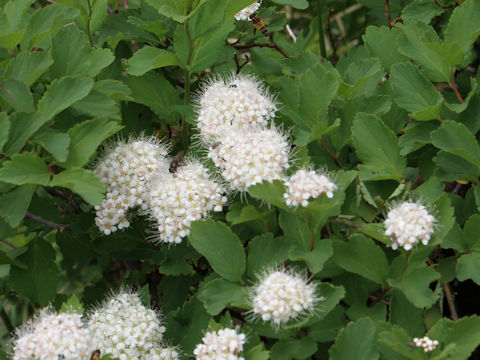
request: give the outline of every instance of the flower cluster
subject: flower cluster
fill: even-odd
[[[284,269],[266,271],[261,277],[258,284],[254,287],[251,295],[253,310],[253,314],[258,315],[265,321],[270,321],[275,325],[282,325],[302,314],[302,313],[314,310],[315,303],[320,299],[315,296],[316,287],[314,283],[310,283],[302,276],[292,271],[288,271]]]
[[[254,14],[260,7],[262,2],[261,0],[253,3],[235,14],[235,19],[240,21],[244,21],[249,20],[250,15]]]
[[[428,337],[426,336],[422,338],[414,338],[413,341],[414,345],[419,348],[423,348],[425,353],[432,352],[439,344],[440,343],[436,340],[432,340]]]
[[[197,345],[194,351],[195,358],[198,360],[244,360],[244,358],[239,356],[243,349],[243,346],[246,341],[246,336],[242,333],[238,333],[235,329],[226,328],[215,332],[207,332],[202,339],[202,343]]]
[[[89,331],[83,325],[81,319],[81,315],[65,313],[57,314],[48,309],[44,309],[37,318],[29,322],[17,330],[17,336],[14,342],[14,360],[28,360],[34,357],[40,360],[62,359],[69,360],[88,360],[92,352],[95,348],[91,342]]]
[[[399,246],[407,250],[411,250],[413,246],[419,242],[422,242],[422,244],[427,245],[434,230],[435,218],[429,214],[425,206],[419,203],[408,201],[400,204],[391,209],[388,213],[385,222],[385,235],[390,236],[392,240],[392,248],[396,250]]]
[[[176,349],[175,347],[167,347],[163,348],[157,347],[149,350],[149,351],[146,355],[142,357],[142,360],[175,360],[179,359],[179,353]]]
[[[153,182],[149,190],[148,195],[149,214],[156,223],[158,231],[158,241],[169,243],[180,243],[182,239],[190,233],[190,227],[192,222],[206,217],[209,211],[222,211],[222,207],[226,203],[227,199],[224,195],[225,191],[221,186],[211,179],[206,168],[199,161],[188,161],[174,173],[168,173],[160,177]]]
[[[222,137],[221,141],[215,146],[210,147],[209,156],[220,170],[222,175],[229,183],[232,190],[246,191],[249,186],[259,183],[265,180],[271,182],[278,179],[283,179],[285,170],[289,168],[289,145],[285,136],[277,129],[273,127],[254,132],[250,132],[237,128],[232,128],[230,132]]]
[[[158,344],[162,339],[165,328],[161,323],[159,316],[152,310],[145,307],[142,303],[138,295],[134,293],[123,292],[109,298],[99,307],[92,312],[88,317],[88,327],[92,337],[92,341],[95,349],[99,349],[104,353],[108,353],[121,360],[134,359],[144,359],[144,354],[147,354],[158,349]],[[148,357],[154,359],[155,357]]]
[[[197,99],[197,110],[198,114],[197,123],[203,141],[208,144],[215,143],[224,132],[228,132],[231,126],[247,129],[254,129],[263,128],[267,126],[269,120],[275,115],[276,107],[272,98],[261,83],[251,76],[238,75],[233,77],[219,78],[207,83],[203,88]]]
[[[168,170],[168,161],[166,160],[167,150],[165,146],[151,138],[117,143],[115,147],[107,150],[103,158],[97,165],[94,171],[107,188],[107,195],[101,205],[96,207],[96,224],[101,231],[107,235],[119,229],[128,227],[127,213],[129,209],[145,204],[143,196],[153,175],[159,172]]]
[[[287,206],[296,206],[300,205],[304,207],[308,206],[308,200],[312,198],[316,198],[325,192],[328,198],[333,198],[333,192],[337,187],[328,177],[323,174],[319,174],[313,170],[300,169],[288,179],[285,183],[287,187],[287,191],[284,195]]]

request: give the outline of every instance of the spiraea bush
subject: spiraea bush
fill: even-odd
[[[298,359],[367,360],[476,359],[480,356],[480,147],[477,136],[480,129],[480,0],[263,0],[0,0],[0,358],[56,360],[122,359],[156,360],[193,359],[281,360]]]

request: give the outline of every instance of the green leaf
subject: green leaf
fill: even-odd
[[[80,195],[84,200],[93,206],[100,205],[104,197],[104,194],[106,190],[104,185],[99,178],[94,175],[90,170],[79,168],[70,168],[58,174],[50,182],[49,186],[56,186],[65,187]]]
[[[293,244],[300,246],[302,249],[307,251],[310,250],[311,236],[311,231],[304,218],[296,215],[291,214],[284,210],[280,210],[279,223],[281,227],[286,238]]]
[[[24,269],[14,266],[11,267],[9,280],[13,288],[19,293],[29,298],[33,302],[37,302],[41,307],[45,306],[53,299],[56,294],[59,272],[55,260],[55,252],[51,244],[42,239],[38,238],[32,241],[29,245],[27,252],[17,259],[28,265],[28,269]]]
[[[11,227],[16,228],[21,222],[25,215],[30,204],[31,200],[36,188],[36,185],[32,185],[22,185],[7,193],[2,194],[0,197],[0,216],[4,218],[10,225]]]
[[[363,161],[363,165],[359,165],[360,173],[361,178],[365,180],[378,180],[393,179],[400,182],[403,178],[403,173],[406,167],[406,159],[400,156],[400,148],[398,144],[398,139],[391,129],[386,126],[381,119],[376,116],[363,113],[358,113],[354,121],[352,131],[352,137],[358,157]]]
[[[122,100],[126,100],[131,101],[132,99],[130,96],[132,92],[128,86],[122,82],[116,80],[108,79],[95,82],[93,89],[103,94],[107,95],[111,98],[118,101]]]
[[[459,281],[464,281],[469,279],[473,280],[476,284],[480,285],[480,271],[479,273],[480,265],[480,252],[474,252],[466,254],[460,256],[457,262],[456,273],[457,271],[457,277]]]
[[[48,121],[46,119],[36,112],[32,113],[16,113],[12,114],[11,119],[11,123],[9,139],[5,145],[5,152],[8,156],[16,153],[20,151],[25,145],[28,139],[37,131]]]
[[[415,0],[404,8],[401,14],[401,18],[404,20],[416,20],[421,21],[428,24],[433,18],[442,14],[446,10],[436,5],[433,1],[425,0]]]
[[[465,55],[464,58],[463,64],[468,64],[472,55],[472,45],[479,35],[480,33],[480,24],[477,20],[480,16],[480,3],[475,0],[467,0],[460,6],[456,7],[451,16],[445,33],[445,41],[459,44],[462,48]]]
[[[7,114],[3,112],[1,113],[0,114],[0,153],[2,153],[3,149],[3,148],[9,137],[10,127],[10,120]]]
[[[312,251],[304,249],[297,245],[293,247],[290,251],[289,259],[293,261],[305,261],[309,269],[312,274],[316,274],[322,270],[327,260],[331,257],[333,253],[332,244],[331,240],[327,239],[320,240],[316,240]]]
[[[450,356],[451,359],[466,360],[480,343],[480,338],[478,335],[480,332],[480,318],[475,315],[468,317],[464,317],[456,321],[444,318],[436,322],[434,326],[430,330],[427,335],[432,339],[436,339],[442,344],[456,344],[455,351]]]
[[[206,257],[215,272],[227,280],[235,282],[242,281],[242,275],[244,274],[246,266],[246,259],[245,252],[239,238],[232,232],[228,226],[222,223],[211,220],[197,221],[192,224],[189,239],[193,247],[201,254]]]
[[[439,119],[441,109],[443,103],[443,99],[439,92],[435,89],[434,85],[424,77],[413,64],[409,63],[393,64],[391,70],[391,82],[395,96],[395,100],[398,106],[408,111],[412,117],[418,120],[424,120]]]
[[[360,95],[369,96],[373,95],[377,92],[378,84],[384,75],[383,69],[378,58],[369,58],[361,61],[351,63],[346,70],[344,81],[341,85],[338,92],[342,96],[348,98],[352,96],[358,96]]]
[[[384,359],[395,360],[405,360],[409,359],[416,360],[425,360],[427,355],[423,354],[417,349],[407,345],[413,339],[405,332],[406,331],[397,325],[386,331],[379,331],[377,344]]]
[[[43,131],[34,136],[34,141],[41,145],[42,147],[55,157],[56,160],[60,161],[66,161],[68,157],[69,152],[70,138],[68,134],[52,131]]]
[[[175,54],[165,50],[150,46],[147,46],[134,53],[133,57],[129,59],[127,68],[129,75],[139,76],[143,75],[147,72],[153,69],[169,66],[175,65],[176,66],[180,65],[179,61]]]
[[[92,119],[79,123],[67,131],[71,139],[69,156],[67,161],[59,164],[64,167],[79,167],[88,163],[90,158],[94,153],[98,146],[106,139],[123,128],[114,121],[110,121],[103,119]]]
[[[93,35],[100,27],[104,21],[107,15],[107,6],[108,0],[94,0],[93,3],[90,24],[90,33]]]
[[[172,19],[175,21],[182,23],[186,20],[187,16],[186,15],[186,0],[146,0],[149,4],[157,10],[160,14]]]
[[[232,282],[222,279],[216,279],[202,283],[199,288],[198,295],[199,300],[202,302],[206,310],[210,315],[215,316],[219,314],[223,309],[229,306],[238,306],[244,309],[248,304],[248,298],[249,292],[248,288]]]
[[[401,326],[411,337],[418,336],[423,336],[425,331],[424,314],[424,309],[415,307],[405,296],[403,293],[396,289],[392,289],[388,294],[390,295],[389,320],[392,324]]]
[[[10,31],[17,31],[22,29],[25,25],[25,14],[34,2],[34,0],[10,0],[5,4],[4,9],[5,14],[7,19],[10,26]]]
[[[82,99],[88,95],[94,84],[93,80],[85,77],[75,76],[77,77],[65,77],[53,81],[41,99],[38,104],[38,112],[42,115],[45,122],[49,120],[57,114],[69,107],[76,102]]]
[[[272,233],[268,233],[263,235],[257,236],[250,241],[247,261],[247,273],[250,278],[254,278],[256,274],[260,274],[264,270],[268,268],[275,267],[279,265],[288,259],[290,244],[289,240],[282,237],[274,238]]]
[[[475,166],[462,158],[440,150],[433,160],[438,165],[439,169],[436,174],[441,180],[446,181],[454,181],[462,179],[464,180],[475,181],[478,179],[478,175],[479,171],[477,166]]]
[[[29,87],[53,64],[53,60],[51,57],[49,52],[31,52],[23,51],[17,55],[15,59],[11,62],[9,64],[5,72],[6,77],[13,78],[23,82]]]
[[[172,106],[181,104],[180,99],[172,84],[159,73],[152,72],[139,77],[128,77],[125,82],[131,90],[133,94],[134,101],[145,105],[155,112],[159,117],[167,120],[167,122],[172,122],[173,112]]]
[[[271,349],[271,358],[278,360],[303,359],[311,359],[314,354],[317,350],[317,345],[315,341],[310,337],[306,336],[299,339],[290,339],[280,340],[273,345]]]
[[[122,119],[121,118],[120,111],[116,101],[112,99],[107,95],[96,90],[92,90],[87,96],[72,105],[71,109],[72,113],[85,115],[93,117],[106,117],[118,120]]]
[[[18,80],[14,79],[7,79],[5,80],[0,80],[0,100],[2,99],[6,101],[15,111],[28,113],[34,111],[33,102],[33,98],[31,93],[28,87],[22,82]]]
[[[441,127],[437,131],[432,132],[431,136],[433,145],[442,150],[462,158],[476,166],[480,175],[480,147],[473,133],[471,133],[465,125],[452,121],[448,120],[443,122]]]
[[[97,48],[92,51],[92,55],[90,56],[91,60],[91,64],[88,71],[88,76],[93,77],[97,76],[103,69],[112,63],[115,59],[114,55],[110,49],[101,49]]]
[[[19,154],[13,155],[9,161],[4,162],[2,167],[0,169],[0,181],[1,181],[17,185],[32,184],[36,184],[47,185],[50,180],[50,173],[45,163],[42,159],[31,153],[23,153]]]
[[[393,32],[387,27],[383,26],[379,27],[375,26],[368,26],[362,38],[371,56],[379,58],[383,66],[386,70],[390,70],[391,65],[401,62],[407,61],[407,58],[403,55],[399,53],[395,45],[394,36]]]
[[[253,197],[265,201],[274,205],[280,208],[288,208],[284,200],[283,194],[285,193],[285,189],[283,184],[280,180],[276,180],[271,183],[266,181],[249,187],[247,192]]]
[[[381,285],[385,284],[386,279],[389,273],[389,265],[385,255],[382,249],[374,243],[374,241],[362,235],[355,235],[350,238],[348,243],[340,241],[333,241],[333,247],[334,251],[333,260],[337,265],[347,271],[355,273],[364,277]]]
[[[17,45],[21,42],[24,37],[26,33],[26,29],[20,31],[7,33],[8,34],[1,34],[0,37],[0,46],[5,48],[9,50],[12,50],[17,47]]]
[[[67,301],[63,303],[59,311],[59,313],[72,313],[72,312],[83,316],[84,308],[82,304],[76,295],[74,293]]]
[[[349,360],[353,359],[358,360],[373,360],[381,358],[375,346],[375,336],[376,330],[374,322],[368,318],[364,318],[354,322],[350,323],[341,331],[337,337],[334,345],[330,348],[329,355],[331,360]]]
[[[282,5],[290,5],[295,8],[302,10],[306,9],[309,5],[308,1],[306,0],[273,0],[273,2]]]

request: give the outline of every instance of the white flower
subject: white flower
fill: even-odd
[[[105,152],[103,158],[97,165],[94,172],[106,186],[107,190],[106,197],[100,206],[96,206],[96,224],[101,231],[107,235],[120,229],[128,227],[127,212],[131,208],[144,205],[143,197],[150,180],[155,173],[162,171],[167,171],[169,164],[166,159],[167,151],[166,147],[154,139],[133,139],[127,142],[119,142],[113,147]]]
[[[198,112],[197,124],[203,141],[208,145],[215,143],[219,135],[226,131],[232,126],[241,127],[247,129],[252,129],[265,128],[271,118],[275,115],[276,107],[271,95],[267,91],[262,83],[252,76],[244,75],[235,75],[231,77],[214,79],[204,85],[198,96],[197,103],[197,114]]]
[[[159,316],[155,311],[147,308],[142,304],[138,294],[126,292],[122,292],[112,296],[108,299],[99,307],[90,313],[88,317],[88,328],[92,336],[94,348],[101,350],[102,354],[109,354],[121,360],[134,359],[143,359],[144,354],[148,353],[153,349],[157,348],[162,339],[165,328],[161,323]]]
[[[420,203],[408,201],[400,204],[391,209],[388,213],[385,222],[385,235],[390,236],[392,240],[392,248],[397,250],[398,246],[402,247],[406,250],[411,250],[413,245],[414,245],[421,241],[425,245],[427,245],[434,230],[435,218],[429,214],[426,208]]]
[[[207,332],[202,339],[202,343],[197,345],[194,351],[194,353],[196,360],[244,360],[244,358],[238,355],[243,351],[243,346],[246,341],[246,336],[242,333],[238,333],[235,329],[225,328],[215,332]]]
[[[142,357],[142,360],[178,360],[179,358],[179,354],[178,350],[174,347],[169,346],[171,347],[158,347],[150,349],[148,353]]]
[[[158,237],[157,241],[169,243],[180,243],[182,239],[190,234],[190,227],[192,222],[207,217],[210,211],[220,212],[227,200],[223,187],[211,179],[206,168],[199,162],[195,160],[187,160],[174,174],[166,173],[153,181],[147,196],[150,216],[155,222],[158,230]]]
[[[333,198],[333,193],[338,187],[326,176],[322,174],[319,174],[313,170],[309,170],[301,169],[291,176],[285,183],[287,187],[287,191],[284,195],[284,197],[288,206],[296,206],[301,205],[306,208],[309,198],[316,198],[324,193],[330,198]]]
[[[289,166],[288,162],[289,158],[290,146],[285,135],[275,128],[271,127],[272,128],[255,131],[247,131],[243,129],[236,128],[232,128],[229,132],[222,136],[218,143],[210,146],[208,155],[219,169],[225,180],[229,183],[232,190],[245,191],[252,185],[266,181],[270,182],[284,178],[284,172]]]
[[[262,1],[256,1],[242,10],[235,14],[235,19],[241,21],[239,20],[246,21],[244,20],[249,20],[250,15],[254,13],[260,8]]]
[[[81,319],[81,315],[65,313],[57,314],[48,309],[43,309],[38,317],[19,328],[16,332],[16,337],[14,341],[14,360],[29,360],[33,357],[43,360],[49,360],[62,358],[66,360],[88,360],[91,354],[95,349],[92,345],[89,332],[83,325]]]
[[[315,284],[309,283],[303,276],[292,271],[288,271],[283,268],[278,270],[270,270],[260,276],[258,284],[254,286],[251,296],[253,310],[253,314],[260,316],[263,321],[270,321],[276,326],[284,324],[306,312],[313,311],[317,301],[322,299],[317,298],[315,294],[316,288]]]
[[[432,340],[428,337],[426,336],[422,338],[413,338],[413,342],[416,347],[423,348],[425,353],[427,353],[433,351],[439,344],[440,343],[436,340]]]

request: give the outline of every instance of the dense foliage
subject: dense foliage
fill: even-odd
[[[233,17],[253,0],[0,0],[0,358],[12,357],[14,330],[47,306],[60,312],[68,310],[87,315],[112,292],[126,287],[138,291],[144,304],[135,304],[154,325],[159,321],[144,305],[163,313],[161,333],[167,345],[175,345],[185,360],[206,350],[196,344],[230,335],[246,360],[281,359],[468,359],[480,343],[480,287],[480,146],[476,137],[480,128],[479,60],[480,1],[426,0],[318,0],[265,0],[257,12],[267,29]],[[211,218],[195,221],[175,244],[160,242],[151,214],[130,208],[127,228],[107,234],[97,228],[95,207],[101,204],[110,185],[101,182],[96,168],[116,142],[142,138],[169,151],[163,170],[167,173],[172,160],[182,167],[181,153],[191,162],[198,159],[221,185],[228,188],[227,170],[218,165],[229,155],[241,157],[262,140],[263,129],[241,153],[239,144],[220,151],[227,140],[206,142],[198,132],[199,96],[211,79],[234,79],[234,73],[255,75],[260,91],[272,92],[276,110],[268,128],[285,132],[290,158],[287,176],[303,168],[323,171],[335,184],[301,204],[292,193],[287,204],[284,195],[290,185],[281,179],[237,187],[223,200],[220,185],[215,190],[216,204],[205,202]],[[412,246],[402,235],[405,224],[391,219],[389,211],[406,200],[418,203],[415,214],[433,226],[433,233],[415,234],[422,240]],[[273,281],[281,281],[305,296],[286,316],[265,310]],[[191,171],[171,175],[170,193],[188,188]],[[164,215],[159,199],[155,219]],[[232,145],[244,137],[231,135]],[[265,143],[276,137],[264,135]],[[122,162],[122,151],[115,162]],[[410,211],[399,207],[397,213]]]

